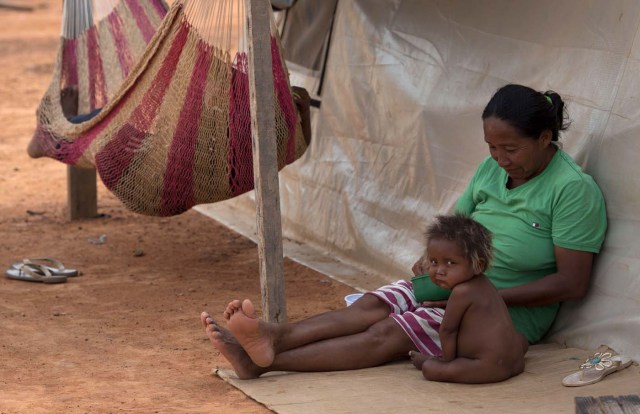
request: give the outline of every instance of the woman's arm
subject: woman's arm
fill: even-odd
[[[554,250],[557,264],[557,272],[530,283],[505,289],[499,291],[505,302],[509,306],[542,306],[567,300],[581,299],[587,293],[591,276],[594,253],[563,248],[555,246]]]

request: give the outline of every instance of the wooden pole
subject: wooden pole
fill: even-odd
[[[70,220],[93,218],[97,217],[97,175],[95,169],[85,169],[72,166],[67,166],[67,193],[68,215]],[[91,0],[84,0],[83,8],[87,15],[88,19],[81,19],[80,26],[73,26],[74,30],[85,30],[92,26],[93,22],[93,6]],[[63,1],[63,9],[65,16],[74,15],[75,8],[81,5],[67,1]],[[65,27],[65,34],[70,35],[77,36],[80,32],[67,32]]]
[[[97,215],[97,189],[96,178],[97,180],[96,170],[92,169],[84,169],[71,166],[67,166],[67,183],[68,215],[70,220],[90,218],[95,218]]]
[[[263,316],[268,322],[283,322],[287,320],[284,288],[282,235],[279,196],[279,185],[277,163],[277,151],[275,125],[274,96],[271,49],[270,20],[270,0],[245,0],[249,39],[249,70],[254,178],[256,201],[258,246]]]

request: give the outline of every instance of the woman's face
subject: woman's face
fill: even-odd
[[[491,156],[507,173],[511,179],[520,182],[525,182],[539,174],[544,170],[550,161],[555,151],[550,151],[551,131],[545,130],[537,140],[521,135],[516,129],[506,122],[498,118],[488,117],[483,122],[485,141],[489,146]]]

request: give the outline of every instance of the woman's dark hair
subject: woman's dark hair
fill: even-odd
[[[486,106],[482,114],[482,120],[494,117],[506,122],[517,130],[523,135],[530,138],[538,139],[543,131],[548,130],[552,131],[552,141],[558,141],[560,131],[566,130],[570,126],[562,98],[554,91],[539,92],[523,85],[509,84],[498,89]]]

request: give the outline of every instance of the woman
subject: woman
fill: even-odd
[[[606,215],[603,197],[595,182],[557,145],[559,132],[567,128],[563,100],[554,92],[541,93],[522,85],[508,85],[499,89],[488,103],[482,115],[485,139],[491,155],[481,163],[466,190],[456,204],[456,211],[469,215],[493,232],[494,262],[486,274],[498,289],[508,307],[517,330],[526,336],[530,343],[535,343],[546,333],[555,318],[560,302],[582,298],[588,290],[594,255],[599,252],[606,229]],[[326,371],[365,368],[405,358],[410,350],[436,356],[442,355],[438,332],[446,302],[417,303],[409,281],[400,281],[364,295],[350,307],[317,315],[301,321],[283,324],[266,323],[256,318],[251,301],[232,301],[224,312],[230,330],[223,329],[204,311],[201,320],[212,343],[229,360],[240,379],[255,378],[268,371]],[[413,267],[414,274],[424,274],[427,263],[423,256]]]

